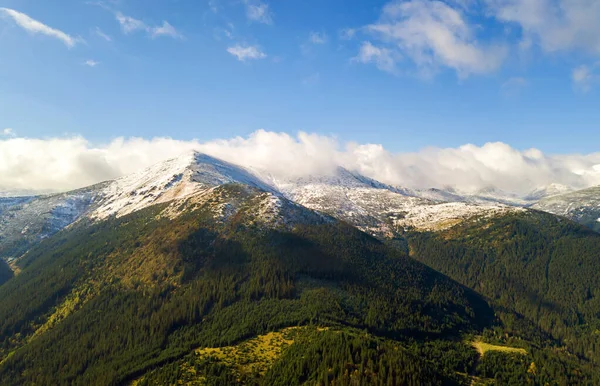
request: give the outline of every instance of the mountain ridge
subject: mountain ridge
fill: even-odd
[[[597,231],[600,231],[600,186],[597,186],[589,188],[575,191],[542,199],[532,206],[532,208],[545,211],[556,215],[563,216],[587,226]]]
[[[388,185],[341,167],[336,168],[332,172],[295,178],[282,178],[257,169],[247,168],[195,151],[191,151],[171,159],[158,163],[136,173],[81,189],[63,193],[36,197],[0,198],[0,241],[4,241],[0,253],[0,257],[9,260],[17,258],[35,243],[84,218],[101,220],[114,216],[121,216],[154,205],[188,197],[226,183],[240,183],[255,187],[334,217],[340,218],[377,237],[389,238],[396,234],[398,229],[405,227],[415,227],[428,230],[445,229],[470,218],[483,215],[498,215],[524,210],[519,208],[532,204],[491,188],[473,195],[466,195],[450,188],[418,190]],[[538,189],[538,195],[558,191],[563,187]]]

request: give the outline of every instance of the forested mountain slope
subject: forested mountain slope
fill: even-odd
[[[2,260],[0,260],[0,286],[13,277],[14,275],[12,270],[8,264]]]
[[[509,215],[466,222],[445,231],[427,233],[409,232],[407,236],[412,256],[487,297],[495,309],[515,311],[581,356],[600,364],[600,339],[598,333],[600,326],[600,234],[567,220],[543,212],[530,211]],[[513,315],[504,315],[504,322],[510,328]]]
[[[0,379],[6,384],[173,384],[190,381],[212,384],[370,384],[468,384],[477,381],[517,384],[598,384],[598,352],[600,321],[599,266],[600,234],[551,214],[497,204],[447,203],[411,196],[400,190],[341,169],[332,175],[283,182],[198,153],[191,153],[130,176],[63,196],[82,204],[49,233],[37,232],[32,239],[25,237],[35,207],[41,198],[0,201],[0,219],[10,226],[19,244],[1,242],[0,247],[21,248],[12,254],[18,275],[0,286]],[[520,348],[481,356],[470,344],[483,341]],[[13,274],[0,264],[0,284]]]
[[[19,261],[23,272],[0,288],[0,334],[3,360],[0,369],[3,384],[116,384],[135,379],[153,368],[183,357],[196,348],[234,344],[250,337],[283,327],[312,324],[342,328],[353,327],[395,340],[457,338],[460,332],[479,331],[492,323],[493,312],[478,295],[350,226],[310,211],[269,193],[244,185],[223,185],[201,195],[167,205],[159,205],[125,216],[90,225],[79,224],[46,240]],[[421,362],[416,355],[390,352],[382,354],[381,380],[394,369],[394,377],[410,376],[416,383],[441,383],[455,379],[457,375],[447,369],[428,368],[415,374],[410,370]],[[414,363],[402,370],[398,363]],[[459,343],[457,350],[466,350]]]

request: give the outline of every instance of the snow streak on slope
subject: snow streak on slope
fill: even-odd
[[[482,217],[486,218],[506,215],[512,213],[523,212],[527,210],[523,208],[499,204],[473,204],[457,202],[440,203],[429,205],[422,205],[411,207],[403,217],[394,219],[394,224],[399,227],[406,228],[414,228],[421,231],[439,231],[448,229],[465,221],[478,217]]]
[[[247,185],[237,184],[233,185],[223,185],[208,189],[186,198],[174,200],[160,215],[174,218],[184,213],[200,209],[211,212],[214,221],[222,223],[235,219],[236,222],[249,226],[260,226],[281,229],[292,229],[299,224],[312,225],[327,223],[334,221],[331,217],[324,215],[292,202],[278,194],[260,189]]]
[[[78,219],[99,199],[99,191],[103,188],[103,184],[66,193],[48,196],[7,199],[0,200],[0,257],[9,260],[19,257],[30,247],[41,240],[54,234]]]

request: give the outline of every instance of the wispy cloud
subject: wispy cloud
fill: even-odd
[[[115,16],[121,27],[123,33],[128,34],[136,32],[146,32],[150,37],[155,38],[163,36],[182,39],[183,35],[178,32],[171,24],[164,20],[162,26],[150,26],[141,20],[125,15],[118,11]]]
[[[260,0],[243,0],[244,4],[246,8],[246,15],[249,20],[255,22],[266,24],[272,24],[273,22],[272,12],[271,11],[268,4]]]
[[[112,42],[112,38],[101,30],[98,26],[94,29],[94,33],[101,38],[108,42]]]
[[[82,39],[73,37],[62,31],[48,26],[39,21],[36,20],[25,14],[9,8],[0,8],[0,13],[13,19],[16,24],[28,32],[34,34],[40,34],[57,39],[63,42],[66,46],[70,48],[74,47],[77,43],[82,41]]]
[[[170,24],[166,21],[163,21],[163,22],[162,26],[158,27],[152,27],[149,31],[152,37],[154,38],[162,36],[166,36],[174,38],[182,38],[183,36]]]
[[[339,31],[339,35],[340,39],[345,40],[349,40],[353,39],[356,35],[356,29],[352,28],[346,28]]]
[[[326,44],[328,40],[328,36],[324,33],[316,32],[313,31],[308,34],[308,37],[304,40],[300,46],[301,51],[304,55],[308,55],[312,54],[316,46],[321,46]]]
[[[402,57],[396,52],[387,48],[377,47],[368,41],[364,41],[360,47],[358,55],[352,59],[352,61],[366,64],[367,63],[374,63],[378,69],[394,74],[397,73],[396,62]]]
[[[258,46],[242,45],[238,45],[227,48],[227,52],[234,56],[240,61],[253,60],[262,59],[268,56],[263,52],[262,52]]]
[[[600,79],[600,75],[596,73],[596,69],[600,66],[600,64],[596,64],[591,66],[585,65],[581,65],[573,69],[571,75],[572,82],[576,89],[585,92],[589,92],[594,84]]]
[[[214,36],[216,40],[220,40],[224,37],[228,39],[234,39],[235,35],[235,27],[233,23],[229,22],[223,27],[218,27],[214,28]]]
[[[219,8],[218,4],[216,0],[209,0],[208,3],[210,9],[213,13],[217,13],[219,12]]]
[[[144,22],[140,20],[134,18],[123,14],[121,12],[117,12],[115,16],[120,25],[123,32],[127,34],[138,31],[147,31],[148,28]]]
[[[311,32],[309,35],[309,40],[312,44],[316,44],[318,45],[327,43],[328,38],[326,34],[322,33],[315,32]]]
[[[90,59],[89,59],[85,61],[84,64],[85,65],[92,68],[98,66],[100,63],[94,60]]]
[[[15,137],[16,135],[15,131],[11,128],[6,128],[1,131],[2,136],[7,137]]]

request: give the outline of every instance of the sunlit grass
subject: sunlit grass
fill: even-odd
[[[525,349],[506,346],[495,345],[487,343],[480,341],[473,341],[472,345],[478,352],[483,357],[487,352],[492,351],[497,351],[507,353],[512,353],[516,354],[527,355],[527,351]]]

